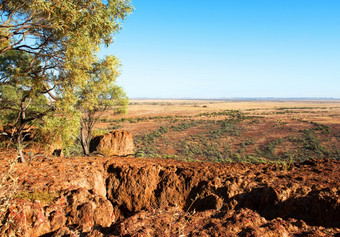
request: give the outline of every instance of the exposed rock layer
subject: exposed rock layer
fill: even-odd
[[[59,158],[48,162],[33,162],[29,165],[21,164],[17,171],[22,188],[53,192],[57,194],[54,202],[16,200],[7,211],[6,218],[12,221],[2,227],[2,234],[18,233],[25,236],[39,236],[45,234],[60,236],[79,232],[86,233],[90,236],[153,236],[157,235],[176,236],[182,235],[203,236],[217,235],[224,236],[284,236],[297,235],[332,236],[340,232],[339,166],[340,162],[327,160],[312,160],[294,165],[289,171],[271,164],[236,164],[188,163],[169,160],[126,158],[115,158],[107,159],[93,158],[63,159]],[[40,169],[45,170],[42,178]],[[19,230],[17,226],[26,227]]]

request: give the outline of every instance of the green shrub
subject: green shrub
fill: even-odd
[[[266,156],[270,156],[274,154],[275,150],[277,145],[281,144],[284,140],[283,138],[279,138],[269,142],[266,146],[263,151],[265,153],[262,155]]]
[[[320,141],[318,137],[313,130],[305,130],[304,132],[304,136],[301,141],[305,149],[311,150],[317,153],[326,155],[329,153],[327,149],[320,144]]]

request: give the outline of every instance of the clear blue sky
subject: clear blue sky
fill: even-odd
[[[124,21],[122,31],[115,36],[115,43],[108,48],[102,50],[101,54],[113,54],[120,58],[122,65],[122,74],[118,81],[130,98],[141,97],[160,98],[181,98],[185,97],[204,98],[237,97],[333,97],[340,98],[340,0],[216,0],[212,1],[202,0],[132,0],[136,10]]]

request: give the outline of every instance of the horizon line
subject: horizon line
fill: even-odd
[[[131,97],[130,100],[215,100],[219,101],[238,100],[321,100],[340,100],[340,98],[332,97],[219,97],[215,98],[197,97]]]

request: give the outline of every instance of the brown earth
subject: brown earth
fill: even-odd
[[[282,166],[271,164],[241,164],[194,163],[160,159],[146,159],[129,157],[123,158],[114,157],[106,158],[99,157],[59,158],[48,159],[43,157],[26,164],[9,164],[9,158],[14,155],[3,150],[0,154],[1,172],[1,236],[163,236],[340,236],[340,201],[339,176],[340,161],[332,160],[309,160],[304,162]]]

